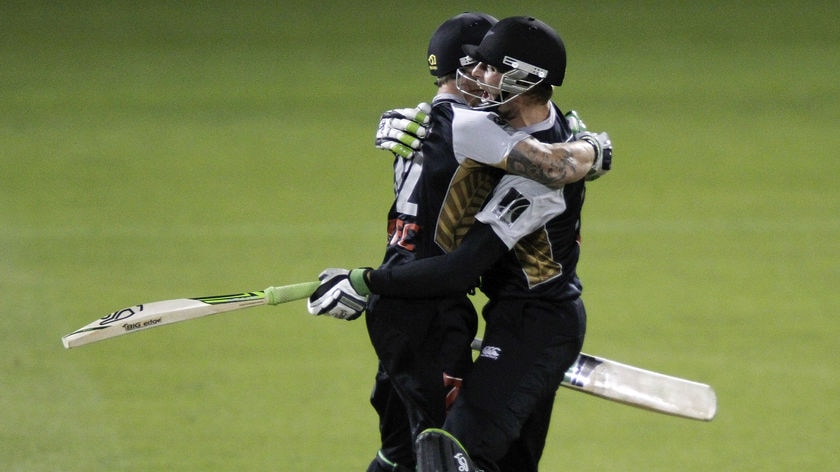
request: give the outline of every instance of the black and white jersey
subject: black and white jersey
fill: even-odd
[[[460,164],[453,151],[452,132],[453,108],[466,106],[460,95],[438,94],[433,101],[430,116],[430,135],[423,141],[421,152],[410,160],[397,157],[394,164],[395,199],[388,214],[388,242],[382,267],[391,267],[424,258],[443,254],[442,250],[433,237],[443,202],[453,177]]]
[[[476,220],[491,227],[496,236],[510,249],[482,278],[482,289],[489,297],[537,297],[557,299],[573,298],[579,295],[581,288],[576,273],[579,251],[581,210],[584,202],[585,185],[583,180],[565,186],[559,189],[551,189],[530,179],[513,175],[505,175],[496,186],[485,204],[476,216]],[[549,143],[566,142],[572,139],[571,131],[561,111],[552,105],[550,117],[545,121],[516,131],[529,134],[538,140]],[[456,147],[463,148],[464,155],[469,155],[469,144],[456,142]]]
[[[515,131],[501,124],[495,115],[459,107],[453,108],[453,155],[458,162],[440,207],[440,213],[435,223],[435,241],[442,255],[393,270],[375,271],[370,274],[371,289],[375,292],[406,296],[428,296],[460,290],[482,275],[481,288],[489,297],[536,297],[561,300],[579,297],[581,287],[576,272],[579,250],[580,219],[585,189],[583,180],[559,189],[551,189],[528,179],[500,173],[512,147],[530,134],[541,141],[551,143],[571,141],[571,131],[561,112],[553,105],[549,118],[528,128]]]

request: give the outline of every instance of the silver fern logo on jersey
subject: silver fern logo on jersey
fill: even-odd
[[[484,346],[481,350],[480,357],[489,358],[487,359],[497,360],[500,356],[502,351],[501,348],[494,346]]]

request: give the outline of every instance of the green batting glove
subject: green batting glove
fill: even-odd
[[[587,131],[587,127],[580,117],[577,111],[571,110],[564,115],[574,136],[582,132]]]
[[[376,134],[375,145],[378,149],[387,150],[404,159],[412,159],[419,149],[423,139],[428,135],[428,126],[430,119],[431,106],[426,103],[421,103],[417,107],[389,110],[382,115]]]

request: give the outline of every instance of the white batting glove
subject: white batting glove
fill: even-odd
[[[365,310],[368,293],[361,294],[354,287],[349,278],[350,270],[330,268],[325,270],[319,275],[320,285],[310,297],[307,304],[308,310],[312,315],[328,315],[340,319],[353,320],[359,317]],[[360,291],[366,291],[367,287],[363,287]]]
[[[430,119],[431,106],[427,103],[420,103],[414,108],[406,108],[389,110],[382,115],[376,134],[375,145],[378,149],[387,150],[404,159],[413,159],[423,140],[428,134],[428,126]]]
[[[597,134],[589,132],[582,132],[577,135],[576,139],[586,141],[595,148],[596,157],[594,162],[587,175],[586,180],[589,181],[595,180],[604,175],[611,170],[612,157],[613,153],[613,148],[611,140],[606,132],[602,132]]]

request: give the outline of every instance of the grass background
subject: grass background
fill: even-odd
[[[65,351],[59,337],[122,306],[163,299],[220,294],[312,279],[323,267],[370,265],[380,260],[390,188],[389,158],[372,148],[373,135],[380,111],[430,98],[434,90],[423,63],[428,36],[442,20],[460,11],[480,9],[498,16],[533,14],[559,29],[570,53],[566,83],[556,94],[561,108],[579,110],[592,129],[608,129],[616,145],[615,171],[591,186],[584,218],[584,250],[580,268],[590,320],[585,352],[712,384],[719,395],[719,414],[711,424],[648,413],[561,389],[542,469],[592,471],[837,470],[840,408],[837,353],[840,330],[840,191],[838,185],[840,35],[835,1],[667,2],[426,2],[414,5],[377,1],[357,5],[341,2],[12,1],[0,3],[0,469],[7,471],[363,470],[377,448],[376,418],[367,401],[376,363],[362,324],[310,318],[302,301],[204,319]]]

